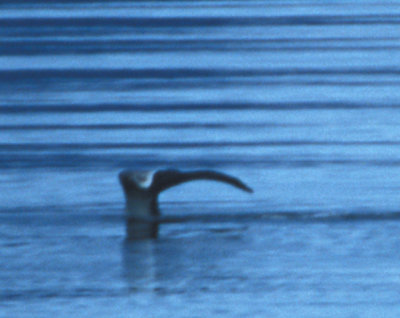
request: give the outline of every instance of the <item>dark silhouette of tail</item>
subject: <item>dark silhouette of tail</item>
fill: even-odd
[[[203,170],[188,172],[183,172],[176,170],[160,170],[155,173],[152,186],[151,187],[151,191],[158,194],[163,191],[177,185],[187,182],[198,180],[209,180],[221,182],[225,183],[252,194],[253,190],[237,178],[231,176],[223,173],[207,170]]]

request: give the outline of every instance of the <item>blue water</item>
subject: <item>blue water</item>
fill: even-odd
[[[1,1],[0,14],[0,317],[164,317],[171,314],[175,317],[400,317],[400,66],[400,1],[377,1],[139,1],[24,1]],[[192,182],[164,192],[160,198],[162,221],[158,240],[124,241],[124,198],[116,176],[121,169],[154,169],[166,167],[185,169],[213,169],[237,176],[256,191],[251,195],[214,182]]]

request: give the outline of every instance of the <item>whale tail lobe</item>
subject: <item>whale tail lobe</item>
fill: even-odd
[[[152,188],[153,191],[158,194],[163,191],[175,186],[179,185],[183,183],[198,180],[207,180],[220,182],[225,183],[242,190],[251,193],[253,192],[253,190],[237,178],[231,176],[226,174],[214,171],[208,170],[203,170],[188,172],[183,172],[176,170],[160,170],[154,174],[154,178]]]

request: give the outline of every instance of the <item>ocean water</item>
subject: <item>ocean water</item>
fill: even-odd
[[[264,1],[16,1],[4,0],[0,6],[0,317],[205,317],[400,317],[400,2],[388,0],[304,1],[286,0]],[[116,176],[121,169],[154,169],[168,167],[186,170],[211,169],[235,175],[255,190],[251,195],[214,182],[193,182],[165,191],[159,199],[163,217],[158,240],[124,241],[124,198]]]

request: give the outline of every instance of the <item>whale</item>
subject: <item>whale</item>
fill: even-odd
[[[229,185],[246,192],[251,193],[254,191],[239,179],[230,175],[220,172],[209,170],[182,171],[174,169],[161,169],[157,170],[124,170],[119,173],[119,180],[124,192],[125,202],[126,236],[128,240],[143,238],[158,238],[160,214],[158,199],[160,193],[172,187],[177,186],[183,183],[199,180],[205,180],[221,182]]]

